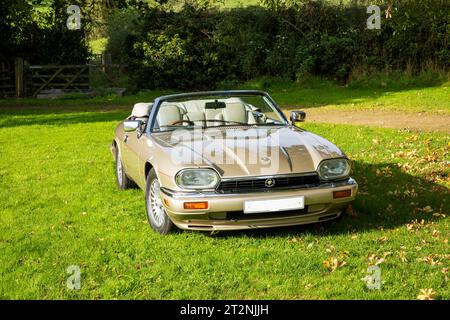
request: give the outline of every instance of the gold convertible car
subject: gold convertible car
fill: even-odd
[[[340,149],[325,139],[298,127],[305,118],[304,111],[292,111],[289,122],[274,100],[265,92],[253,90],[232,90],[178,94],[159,97],[152,102],[135,104],[130,116],[118,124],[111,147],[116,163],[117,184],[121,190],[135,186],[145,190],[146,210],[151,228],[162,234],[166,234],[175,226],[182,229],[201,230],[234,230],[286,226],[320,222],[338,218],[355,197],[358,185],[350,176],[350,162]]]

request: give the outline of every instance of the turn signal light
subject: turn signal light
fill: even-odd
[[[347,190],[334,191],[333,193],[333,197],[334,199],[350,197],[351,195],[351,189],[347,189]]]
[[[208,209],[208,202],[184,202],[184,209],[193,210],[203,210]]]
[[[170,207],[170,204],[168,200],[164,198],[164,200],[163,200],[165,205],[168,207]]]

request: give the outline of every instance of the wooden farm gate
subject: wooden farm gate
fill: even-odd
[[[0,98],[14,96],[15,92],[14,73],[14,69],[8,62],[3,59],[0,59]]]
[[[37,97],[40,93],[57,92],[89,92],[96,85],[106,87],[120,87],[120,80],[125,72],[126,67],[122,65],[112,64],[110,54],[105,53],[89,63],[80,65],[30,65],[21,58],[17,58],[12,62],[12,66],[4,59],[0,59],[0,98],[10,96],[23,97],[28,96]]]
[[[55,89],[77,91],[87,91],[90,87],[90,78],[89,74],[90,70],[90,65],[44,65],[46,66],[31,65],[29,68],[30,87],[32,96],[36,97],[41,91]]]

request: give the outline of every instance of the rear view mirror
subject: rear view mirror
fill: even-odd
[[[303,111],[292,111],[290,117],[291,122],[295,125],[296,122],[304,122],[306,117],[306,113]]]
[[[226,106],[225,102],[221,102],[221,101],[216,100],[213,102],[206,102],[205,105],[205,109],[217,109],[226,108]]]
[[[126,120],[128,121],[124,121],[124,131],[127,132],[133,132],[139,129],[142,123],[142,121],[138,120]]]

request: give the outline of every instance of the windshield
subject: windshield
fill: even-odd
[[[286,121],[277,107],[265,96],[261,94],[247,94],[243,95],[227,94],[228,95],[199,96],[170,99],[162,102],[157,112],[153,130],[156,131],[162,131],[173,130],[181,127],[183,128],[236,126],[285,125]]]

